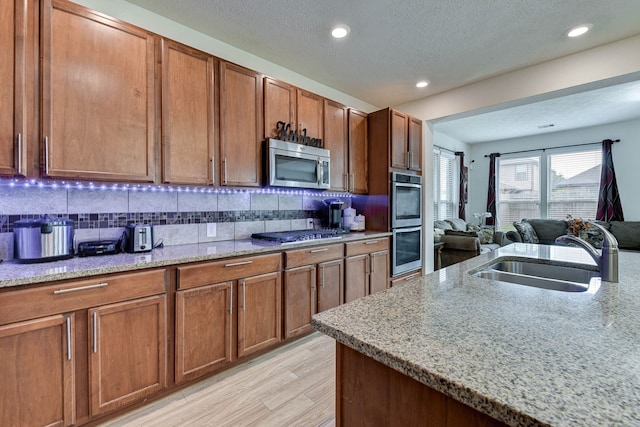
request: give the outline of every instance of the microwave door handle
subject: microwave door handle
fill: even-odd
[[[318,187],[320,187],[323,181],[323,175],[324,173],[322,165],[322,161],[319,157],[317,160],[317,183]]]

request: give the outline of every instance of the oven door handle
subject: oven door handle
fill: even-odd
[[[410,232],[421,231],[422,227],[423,226],[418,226],[414,227],[405,227],[395,228],[391,231],[395,234],[397,233]]]

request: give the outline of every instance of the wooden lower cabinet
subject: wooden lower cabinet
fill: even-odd
[[[382,238],[350,243],[346,243],[345,274],[345,286],[344,297],[346,303],[362,297],[387,289],[389,286],[389,242],[387,238]]]
[[[369,254],[365,254],[345,258],[345,289],[344,293],[345,303],[347,303],[365,296],[369,294]]]
[[[282,340],[282,295],[281,272],[279,271],[238,280],[238,336],[237,349],[238,357],[246,356],[274,345]]]
[[[89,374],[90,414],[94,416],[120,408],[159,391],[166,386],[166,295],[159,295],[150,297],[102,306],[88,310],[89,332]]]
[[[285,270],[284,275],[284,338],[287,339],[312,331],[311,322],[311,316],[317,312],[316,271],[316,265],[309,265]]]
[[[57,315],[6,325],[0,327],[0,359],[2,363],[0,369],[0,426],[67,426],[75,423],[75,362],[72,336],[74,332],[74,315]]]
[[[233,337],[233,282],[229,281],[223,283],[215,284],[176,292],[176,313],[175,382],[179,383],[196,378],[208,373],[218,370],[232,361]]]
[[[338,306],[344,302],[344,259],[337,259],[339,260],[329,261],[318,264],[317,269],[317,273],[318,277],[317,282],[317,312],[321,312]]]

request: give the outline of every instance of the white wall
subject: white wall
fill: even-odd
[[[466,213],[481,212],[486,211],[486,198],[488,189],[489,159],[484,156],[494,152],[507,152],[543,148],[551,148],[595,142],[605,139],[618,139],[622,141],[613,145],[613,158],[625,220],[640,221],[640,201],[638,189],[638,181],[640,177],[640,119],[612,124],[554,133],[543,135],[518,138],[475,144],[470,144],[470,157],[469,161],[473,161],[469,174],[469,202]]]

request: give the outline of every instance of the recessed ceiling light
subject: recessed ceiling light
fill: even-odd
[[[423,88],[429,85],[429,82],[427,81],[421,81],[416,84],[416,87],[421,88]]]
[[[341,24],[336,26],[332,29],[331,34],[334,38],[340,39],[346,37],[350,32],[350,28],[346,25]]]
[[[572,28],[566,33],[567,37],[574,38],[582,35],[589,31],[592,27],[592,24],[584,24]]]

